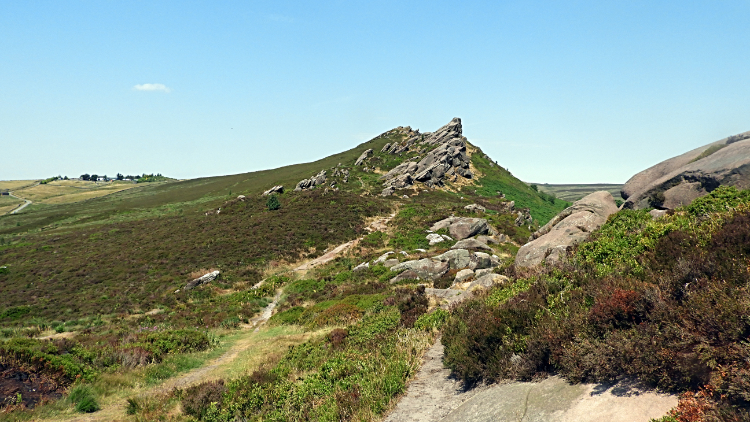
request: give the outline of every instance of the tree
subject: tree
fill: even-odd
[[[266,205],[269,210],[278,210],[281,206],[280,202],[275,194],[273,194],[269,196],[267,200]]]
[[[124,176],[120,173],[118,171],[116,178],[116,180],[120,181],[124,179]]]
[[[94,182],[98,181],[98,175],[94,174],[93,173],[90,177],[91,182],[92,181],[96,181]]]
[[[85,181],[89,181],[90,179],[90,175],[88,174],[84,174],[80,176],[81,179]]]

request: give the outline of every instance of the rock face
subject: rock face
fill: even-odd
[[[571,247],[588,238],[591,232],[597,229],[606,222],[609,215],[616,213],[618,209],[611,194],[605,191],[600,191],[591,194],[574,203],[571,207],[565,209],[548,223],[532,235],[528,243],[520,248],[515,260],[516,265],[525,267],[537,265],[543,262],[552,264],[558,262],[565,256]]]
[[[460,118],[454,118],[451,122],[433,133],[420,134],[415,131],[405,142],[386,145],[382,152],[398,154],[405,150],[415,148],[419,149],[437,147],[428,152],[419,162],[413,161],[405,162],[396,167],[383,176],[384,186],[398,189],[410,187],[416,182],[421,182],[430,187],[435,186],[443,186],[446,180],[457,180],[457,176],[471,179],[473,175],[470,169],[470,159],[466,152],[466,141],[462,134],[462,127]]]
[[[298,183],[294,190],[295,191],[299,191],[312,188],[316,186],[324,184],[326,181],[326,170],[321,170],[321,172],[314,176],[309,179],[304,179]]]
[[[357,166],[362,165],[366,159],[370,157],[373,153],[373,149],[367,149],[367,150],[363,152],[357,160],[356,159],[355,166]]]
[[[278,193],[280,194],[284,192],[284,189],[282,185],[277,185],[262,193],[263,196],[267,196],[271,194]]]
[[[214,280],[219,276],[220,272],[217,270],[206,274],[202,276],[191,281],[186,285],[185,290],[188,290],[210,282]]]
[[[702,196],[721,185],[730,185],[742,189],[750,188],[750,131],[729,137],[690,151],[681,155],[662,162],[631,177],[621,190],[621,195],[626,201],[622,207],[629,209],[655,208],[662,209],[671,209],[688,204],[697,197]]]

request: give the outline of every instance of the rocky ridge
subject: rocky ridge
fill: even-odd
[[[689,204],[693,200],[710,192],[721,185],[730,185],[742,189],[750,188],[750,132],[745,132],[700,147],[657,164],[631,177],[621,190],[621,197],[626,200],[622,207],[629,209],[640,209],[647,208],[670,209]]]
[[[407,161],[397,166],[381,177],[385,188],[382,194],[387,195],[392,193],[397,189],[409,188],[417,182],[422,182],[426,187],[443,186],[446,181],[457,181],[459,176],[470,179],[474,176],[470,169],[470,160],[466,148],[466,139],[462,134],[461,118],[453,118],[451,122],[432,133],[421,134],[417,131],[412,133],[410,137],[402,143],[387,144],[382,152],[397,154],[416,148],[419,152],[429,150],[424,157],[418,160]]]

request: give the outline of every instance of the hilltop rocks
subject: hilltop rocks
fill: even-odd
[[[469,167],[470,160],[466,152],[466,143],[462,133],[461,119],[455,117],[449,124],[444,126],[434,133],[426,133],[420,136],[418,132],[402,144],[397,143],[386,145],[382,152],[397,154],[417,144],[428,146],[439,145],[428,153],[419,162],[411,161],[403,163],[393,169],[383,176],[384,186],[398,189],[412,186],[415,181],[421,182],[428,186],[443,186],[446,178],[456,179],[456,175],[471,179],[473,175]]]
[[[481,218],[459,217],[449,217],[436,223],[429,230],[436,231],[447,227],[451,237],[457,240],[461,240],[478,235],[490,234],[494,235],[495,231],[490,226],[486,219]]]
[[[321,170],[321,172],[314,176],[309,179],[304,179],[298,183],[294,190],[295,191],[299,191],[312,188],[316,186],[324,184],[326,181],[326,170]]]
[[[263,196],[267,196],[271,194],[279,193],[280,194],[284,192],[284,189],[282,185],[277,185],[262,193]]]
[[[631,177],[621,190],[621,195],[626,201],[622,207],[628,209],[637,209],[648,208],[671,209],[688,204],[698,197],[705,195],[721,185],[730,185],[742,189],[750,188],[750,132],[741,133],[690,151],[662,162]]]
[[[430,246],[443,242],[450,239],[446,239],[447,236],[443,236],[435,233],[431,233],[426,236],[426,238],[429,242]]]
[[[528,243],[521,247],[515,259],[516,265],[524,267],[532,266],[545,262],[552,264],[560,261],[572,246],[588,238],[591,232],[597,229],[606,222],[609,215],[619,211],[611,194],[605,191],[598,191],[583,198],[564,210],[531,236]]]
[[[469,269],[473,271],[496,267],[500,262],[494,257],[482,252],[471,252],[465,249],[454,249],[433,257],[416,260],[402,262],[391,267],[391,271],[405,271],[393,278],[391,283],[406,279],[417,279],[434,280],[444,275],[451,269]]]
[[[220,275],[220,271],[216,270],[216,271],[211,272],[204,275],[191,281],[186,285],[185,290],[188,290],[210,282],[216,279]]]
[[[362,153],[355,163],[355,167],[363,164],[365,160],[373,154],[373,149],[368,149]]]

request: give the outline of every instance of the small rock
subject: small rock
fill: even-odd
[[[458,241],[451,249],[479,249],[492,250],[488,245],[477,240],[477,239],[470,238]]]
[[[486,211],[486,208],[480,205],[476,204],[471,204],[464,207],[465,210],[472,212],[482,213]]]
[[[441,235],[444,240],[449,241],[453,241],[453,239],[449,236],[445,235]]]
[[[649,212],[653,219],[657,219],[661,218],[667,214],[667,210],[662,210],[654,209]]]
[[[416,252],[424,253],[428,251],[427,250],[420,248],[415,249]]]
[[[388,251],[373,261],[373,265],[379,264],[380,263],[385,262],[389,255],[394,254],[394,252],[392,251]]]
[[[459,283],[461,283],[475,275],[474,271],[470,269],[464,269],[459,271],[456,275],[454,282],[454,284]]]
[[[388,259],[383,262],[385,263],[383,263],[385,267],[390,268],[394,266],[399,264],[399,260],[394,258],[390,259]]]
[[[408,256],[408,253],[405,251],[400,251],[399,253],[403,255],[404,256]]]
[[[246,198],[245,195],[240,195],[236,198],[241,201],[245,199]]]
[[[444,237],[438,234],[432,233],[428,235],[427,234],[426,238],[431,246],[438,243],[444,242],[446,239],[442,238]]]
[[[369,262],[365,262],[360,264],[353,269],[355,272],[364,270],[369,268]]]

